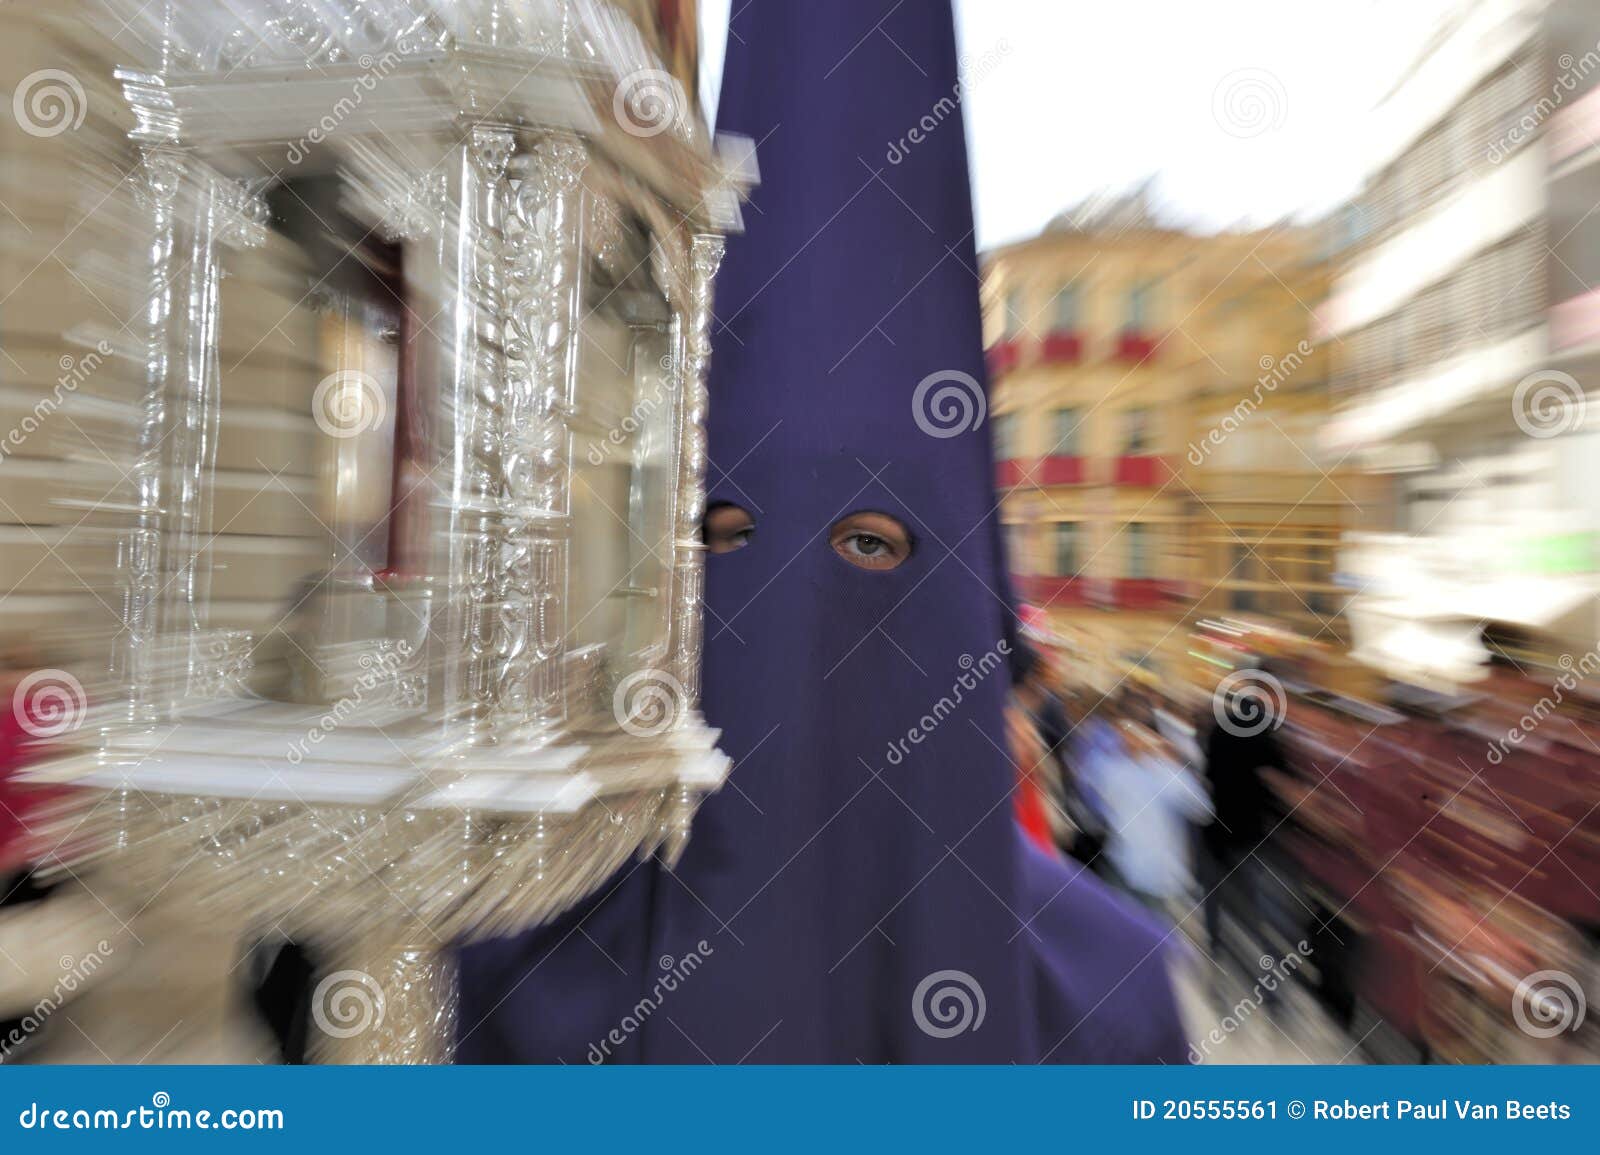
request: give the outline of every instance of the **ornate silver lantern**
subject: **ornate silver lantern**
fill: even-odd
[[[636,855],[676,859],[700,796],[721,784],[727,765],[696,709],[700,652],[705,392],[712,282],[751,162],[711,146],[682,83],[658,59],[659,36],[604,0],[127,0],[123,15],[150,57],[117,73],[133,119],[139,235],[132,260],[134,355],[143,368],[117,559],[123,623],[114,669],[123,694],[96,707],[76,746],[45,769],[94,803],[65,845],[75,862],[114,857],[117,879],[134,889],[193,887],[198,910],[311,940],[376,986],[383,1022],[324,1053],[371,1062],[443,1058],[450,1038],[449,944],[526,929],[571,905]]]

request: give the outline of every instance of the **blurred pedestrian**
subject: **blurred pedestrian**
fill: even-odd
[[[1033,649],[1023,644],[1013,657],[1013,675],[1017,680],[1015,695],[1019,708],[1032,725],[1041,748],[1042,774],[1035,774],[1035,783],[1044,791],[1055,846],[1085,866],[1096,863],[1104,844],[1104,822],[1089,804],[1082,791],[1078,769],[1069,756],[1074,726],[1050,677],[1048,663]]]
[[[1103,755],[1093,761],[1088,784],[1103,808],[1107,833],[1105,849],[1113,880],[1146,905],[1166,914],[1168,905],[1186,896],[1193,882],[1193,827],[1211,814],[1211,805],[1189,766],[1177,757],[1171,745],[1136,720],[1124,719],[1116,728],[1116,743],[1106,743]]]
[[[1253,955],[1248,945],[1263,938],[1267,925],[1267,898],[1259,852],[1270,830],[1274,808],[1273,796],[1262,775],[1263,769],[1287,770],[1286,762],[1275,732],[1282,719],[1259,693],[1260,678],[1238,677],[1213,705],[1213,720],[1205,741],[1205,770],[1213,818],[1204,829],[1202,841],[1205,924],[1213,955],[1226,948],[1224,933],[1225,915],[1237,922],[1248,941],[1235,955],[1240,960]],[[1245,664],[1237,672],[1271,677],[1254,664]]]

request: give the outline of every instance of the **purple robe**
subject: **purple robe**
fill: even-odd
[[[745,507],[758,524],[748,547],[706,560],[704,712],[735,764],[729,784],[704,804],[677,870],[650,863],[627,868],[598,895],[546,929],[463,951],[460,1056],[466,1062],[1181,1062],[1185,1048],[1164,966],[1164,933],[1087,873],[1024,846],[1014,823],[1004,717],[1014,627],[994,494],[968,175],[951,6],[939,0],[753,0],[735,5],[718,127],[755,139],[762,178],[718,280],[711,380],[709,497]],[[915,536],[912,556],[895,570],[866,573],[836,556],[827,537],[836,520],[863,509],[894,514]]]

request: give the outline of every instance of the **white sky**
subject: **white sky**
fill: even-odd
[[[1156,193],[1177,218],[1205,226],[1266,223],[1291,214],[1319,212],[1341,201],[1358,184],[1363,166],[1365,115],[1412,57],[1437,20],[1457,0],[955,0],[961,51],[970,71],[989,58],[963,102],[973,171],[978,243],[982,249],[1034,234],[1060,209],[1101,188],[1123,188],[1157,173]],[[720,76],[730,0],[702,0],[703,86],[711,110]],[[1237,97],[1260,96],[1258,122],[1246,111],[1220,114],[1236,134],[1226,131],[1213,110],[1232,88]]]

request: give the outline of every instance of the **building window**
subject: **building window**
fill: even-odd
[[[1311,546],[1307,551],[1306,580],[1322,587],[1333,583],[1333,552],[1331,547]],[[1319,588],[1311,591],[1307,600],[1312,613],[1324,616],[1330,616],[1338,612],[1337,599],[1334,592]]]
[[[1070,577],[1077,576],[1079,569],[1078,551],[1079,541],[1079,524],[1071,522],[1063,522],[1054,524],[1054,541],[1053,546],[1055,576]]]
[[[1076,332],[1079,325],[1079,306],[1077,285],[1065,285],[1056,291],[1052,305],[1052,330],[1056,332]]]
[[[1010,461],[1018,456],[1016,443],[1017,431],[1017,415],[1013,413],[994,415],[991,421],[995,457],[996,461]]]
[[[1004,305],[1005,311],[1003,331],[1007,338],[1015,337],[1024,329],[1026,320],[1023,311],[1023,296],[1021,288],[1014,288],[1006,294]]]
[[[1080,410],[1074,407],[1063,407],[1055,410],[1053,417],[1053,445],[1051,456],[1079,456],[1079,428],[1082,417]]]
[[[1150,427],[1150,410],[1141,407],[1126,410],[1123,415],[1124,427],[1124,456],[1135,456],[1147,454],[1151,450]]]
[[[1150,317],[1153,286],[1151,282],[1142,282],[1131,287],[1127,293],[1125,320],[1125,329],[1136,332],[1146,331]]]
[[[1232,556],[1233,561],[1229,577],[1233,583],[1246,583],[1254,581],[1254,557],[1247,545],[1240,543],[1233,545]],[[1253,612],[1256,608],[1256,590],[1236,587],[1231,590],[1230,603],[1233,610],[1241,612]]]
[[[1154,572],[1153,560],[1150,555],[1152,536],[1149,526],[1141,523],[1129,523],[1126,528],[1128,544],[1128,559],[1126,577],[1141,579],[1152,577]]]
[[[1005,528],[1006,543],[1010,561],[1010,572],[1026,576],[1034,573],[1027,547],[1026,526],[1019,524],[1007,524]]]

